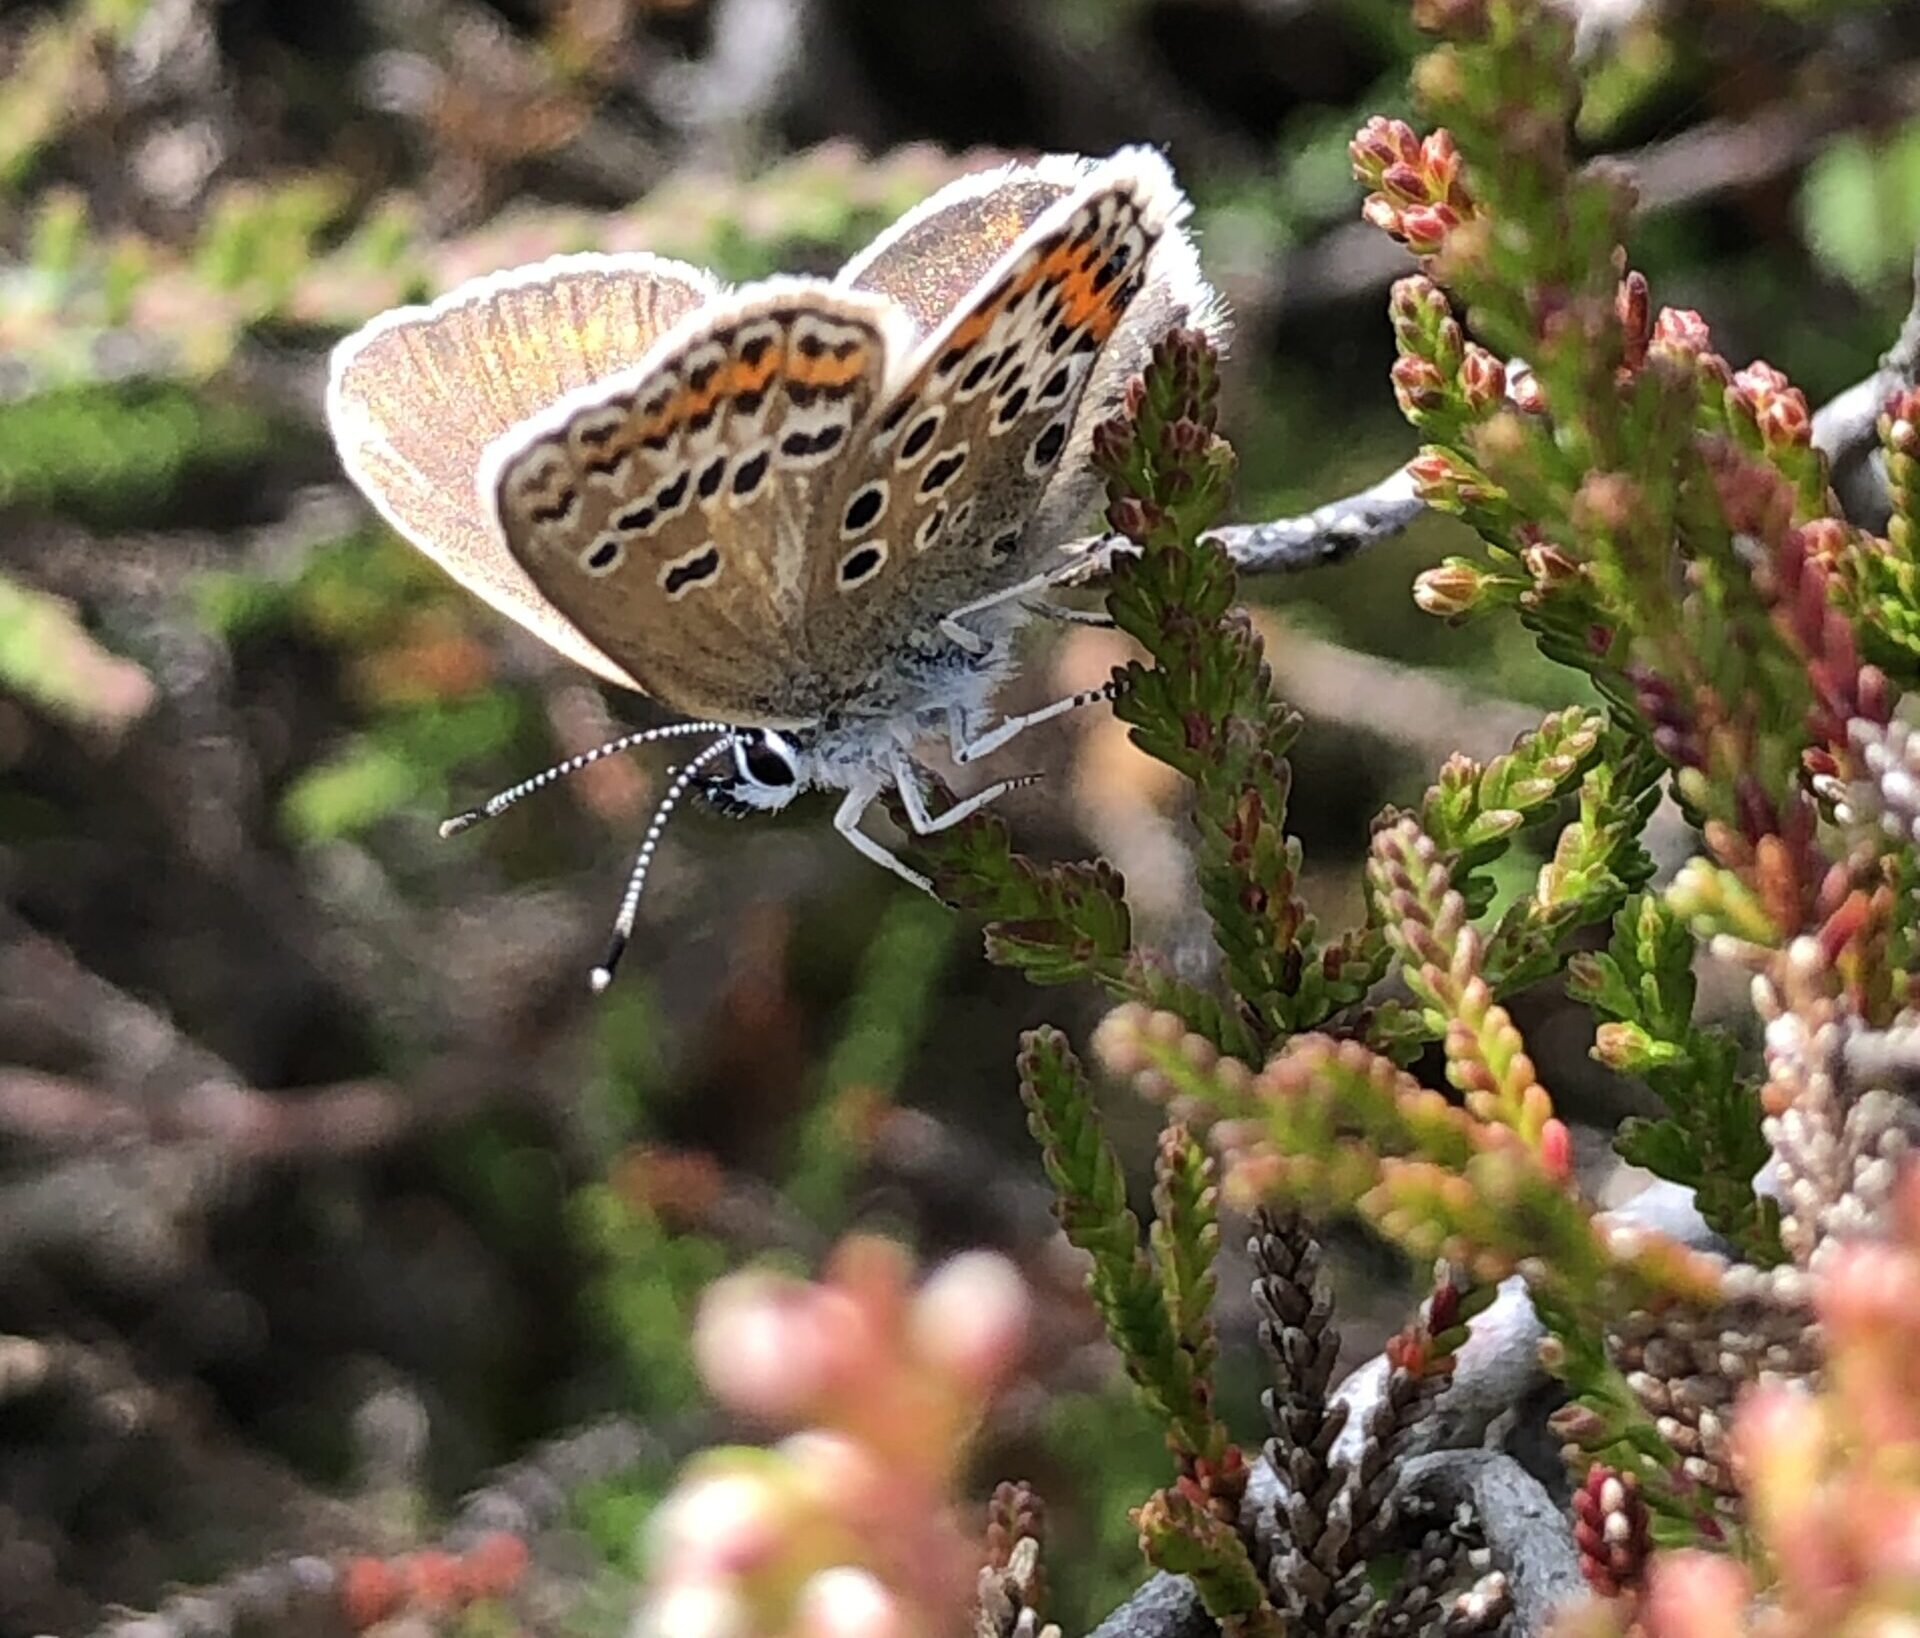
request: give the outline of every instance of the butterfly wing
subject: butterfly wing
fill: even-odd
[[[900,218],[843,267],[835,281],[844,287],[881,293],[901,305],[913,320],[919,337],[931,334],[959,308],[989,271],[1043,212],[1076,190],[1095,165],[1076,156],[1055,155],[1030,164],[1014,164],[959,177]]]
[[[818,689],[804,617],[809,568],[807,520],[879,397],[889,358],[907,345],[905,319],[890,302],[816,281],[780,280],[753,286],[707,305],[667,335],[634,368],[574,393],[496,441],[481,465],[480,488],[506,550],[561,613],[649,692],[679,710],[743,725],[790,726],[815,719],[836,702]]]
[[[1025,578],[1047,559],[1098,491],[1085,454],[1090,432],[1159,338],[1181,321],[1222,328],[1217,302],[1202,280],[1181,223],[1189,208],[1164,161],[1149,149],[1131,149],[1077,171],[1078,183],[1035,212],[917,349],[823,501],[808,602],[808,638],[819,655],[842,657],[849,671],[973,599]],[[911,229],[858,277],[879,277],[897,294],[922,282],[907,266],[918,234]],[[1054,160],[1037,179],[1011,172],[1000,185],[1014,196],[1006,221],[1031,209],[1042,188],[1058,188],[1071,161]],[[992,214],[990,194],[962,210]],[[957,276],[957,264],[940,263],[940,278]]]
[[[664,331],[712,297],[716,287],[711,275],[682,263],[637,255],[563,257],[463,284],[430,305],[389,311],[338,345],[332,359],[326,406],[328,421],[345,469],[392,526],[466,587],[564,654],[613,682],[635,688],[635,679],[591,642],[546,598],[501,542],[475,498],[474,475],[490,442],[571,391],[637,362]]]

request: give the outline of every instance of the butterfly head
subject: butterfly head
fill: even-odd
[[[699,793],[712,808],[733,818],[782,809],[812,781],[813,757],[795,735],[759,728],[735,729],[731,735],[731,757],[719,760],[714,771],[703,777]]]

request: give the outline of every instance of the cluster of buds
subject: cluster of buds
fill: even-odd
[[[1233,462],[1230,446],[1216,436],[1219,384],[1217,352],[1206,334],[1196,328],[1171,331],[1158,345],[1146,375],[1133,378],[1125,389],[1121,412],[1094,427],[1091,447],[1093,464],[1107,478],[1110,500],[1106,519],[1110,527],[1145,547],[1179,535],[1183,524],[1209,525],[1224,505]]]
[[[707,1294],[696,1325],[693,1350],[708,1386],[727,1407],[758,1422],[801,1430],[769,1449],[736,1447],[708,1451],[691,1463],[649,1523],[650,1583],[634,1628],[635,1638],[893,1638],[961,1630],[978,1566],[976,1549],[952,1512],[951,1491],[965,1439],[1021,1355],[1030,1303],[1013,1265],[991,1253],[967,1253],[940,1267],[915,1291],[907,1254],[888,1241],[858,1237],[842,1244],[819,1283],[756,1271],[723,1279]]]
[[[451,1616],[475,1604],[508,1597],[520,1583],[528,1564],[528,1548],[518,1536],[500,1530],[483,1535],[462,1553],[432,1548],[394,1557],[356,1556],[341,1566],[338,1584],[342,1611],[353,1630],[364,1631],[405,1613],[427,1618]]]
[[[1920,530],[1916,530],[1916,518],[1920,518],[1920,388],[1905,388],[1890,395],[1878,420],[1879,439],[1885,456],[1887,484],[1893,512],[1888,527],[1888,539],[1898,556],[1911,561],[1920,550]]]
[[[1450,133],[1441,128],[1421,139],[1405,122],[1374,115],[1348,145],[1355,176],[1371,190],[1362,209],[1365,219],[1404,243],[1417,256],[1432,256],[1443,249],[1448,236],[1473,214],[1473,204],[1461,178],[1461,159]]]
[[[1655,318],[1647,347],[1648,357],[1679,366],[1691,367],[1711,355],[1711,332],[1706,320],[1695,310],[1663,307]]]
[[[1651,1553],[1650,1513],[1635,1476],[1595,1463],[1573,1497],[1574,1535],[1583,1577],[1599,1596],[1611,1598],[1641,1585]]]
[[[1467,338],[1445,293],[1425,275],[1412,275],[1396,281],[1389,298],[1389,315],[1399,353],[1390,375],[1401,413],[1417,426],[1441,411],[1468,421],[1481,421],[1506,405],[1512,384],[1508,366],[1492,352]]]
[[[1762,447],[1770,450],[1810,444],[1812,433],[1812,416],[1805,396],[1780,370],[1760,359],[1733,373],[1727,396],[1727,408],[1740,424],[1752,427]]]
[[[1826,1380],[1817,1390],[1776,1380],[1760,1384],[1739,1403],[1731,1439],[1749,1525],[1773,1572],[1765,1604],[1755,1607],[1755,1581],[1746,1567],[1722,1555],[1688,1552],[1655,1555],[1637,1629],[1652,1638],[1773,1638],[1814,1631],[1899,1632],[1911,1625],[1912,1543],[1920,1533],[1920,1234],[1920,1173],[1908,1168],[1895,1187],[1890,1237],[1838,1244],[1813,1281],[1814,1301],[1825,1344]]]

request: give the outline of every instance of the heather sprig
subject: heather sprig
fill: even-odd
[[[1668,1296],[1704,1297],[1718,1288],[1714,1265],[1657,1236],[1617,1237],[1567,1186],[1564,1130],[1549,1115],[1537,1140],[1509,1120],[1497,1091],[1473,1094],[1484,1115],[1461,1108],[1359,1042],[1309,1034],[1296,1037],[1260,1069],[1221,1057],[1202,1037],[1181,1033],[1176,1019],[1123,1005],[1102,1023],[1094,1045],[1106,1069],[1133,1081],[1146,1095],[1209,1114],[1224,1165],[1222,1188],[1229,1203],[1247,1209],[1277,1198],[1313,1215],[1358,1214],[1417,1260],[1447,1259],[1487,1283],[1524,1269],[1570,1320],[1597,1335],[1610,1304],[1656,1302]],[[1546,1096],[1497,1006],[1486,1017],[1504,1082],[1518,1088],[1517,1107],[1537,1111]],[[1462,1042],[1463,1057],[1480,1047]]]
[[[1149,655],[1118,670],[1115,710],[1139,747],[1192,781],[1198,886],[1224,962],[1225,997],[1214,997],[1172,976],[1170,964],[1134,945],[1119,877],[1105,864],[1040,867],[1013,853],[1003,822],[988,814],[914,845],[944,897],[988,915],[988,954],[1046,983],[1090,976],[1115,995],[1174,1010],[1227,1051],[1247,1053],[1360,1001],[1385,971],[1377,941],[1358,935],[1323,946],[1298,891],[1302,850],[1285,829],[1292,774],[1285,755],[1300,727],[1297,716],[1275,696],[1260,637],[1237,601],[1237,577],[1226,553],[1203,535],[1225,505],[1233,467],[1231,449],[1217,434],[1218,358],[1199,331],[1176,331],[1157,348],[1144,374],[1129,384],[1120,413],[1095,429],[1094,459],[1109,481],[1108,521],[1133,549],[1117,551],[1108,601],[1110,615]]]
[[[1139,1221],[1127,1205],[1124,1175],[1102,1129],[1080,1064],[1058,1031],[1042,1028],[1025,1036],[1019,1062],[1021,1093],[1067,1238],[1092,1260],[1088,1287],[1130,1374],[1166,1427],[1169,1443],[1186,1460],[1222,1463],[1231,1440],[1212,1412],[1212,1337],[1206,1308],[1212,1292],[1203,1274],[1189,1278],[1217,1240],[1209,1187],[1199,1188],[1185,1145],[1173,1138],[1174,1154],[1163,1158],[1159,1183],[1163,1205],[1183,1211],[1179,1220],[1156,1223],[1158,1245],[1164,1259],[1159,1265],[1142,1242]]]
[[[1436,844],[1408,817],[1375,833],[1368,873],[1376,911],[1403,966],[1409,986],[1424,1007],[1427,1026],[1445,1045],[1449,1080],[1464,1093],[1469,1108],[1479,1119],[1509,1126],[1564,1176],[1567,1138],[1508,1014],[1495,1000],[1483,972],[1484,940],[1467,920],[1466,897],[1450,885],[1450,871]]]
[[[1147,373],[1128,389],[1124,414],[1096,429],[1095,459],[1109,481],[1108,521],[1140,549],[1118,563],[1108,605],[1111,616],[1152,658],[1121,669],[1115,710],[1140,748],[1193,781],[1198,883],[1233,993],[1270,1040],[1356,997],[1352,983],[1315,965],[1315,927],[1298,894],[1301,849],[1285,828],[1292,773],[1284,757],[1299,729],[1298,717],[1275,697],[1258,632],[1236,604],[1237,578],[1225,551],[1202,535],[1224,506],[1233,463],[1229,447],[1216,435],[1217,359],[1198,333],[1178,332],[1159,347]]]
[[[1669,1113],[1656,1120],[1633,1118],[1623,1124],[1615,1144],[1623,1158],[1692,1189],[1703,1218],[1751,1260],[1767,1265],[1779,1259],[1778,1207],[1755,1193],[1751,1182],[1768,1159],[1757,1084],[1740,1071],[1740,1046],[1727,1030],[1695,1025],[1694,941],[1688,928],[1659,894],[1638,894],[1620,908],[1607,950],[1576,955],[1569,967],[1568,995],[1587,1004],[1603,1020],[1596,1032],[1592,1055],[1613,1069],[1640,1076],[1659,1097]]]
[[[1246,1460],[1213,1409],[1216,1346],[1211,1311],[1217,1284],[1212,1264],[1220,1242],[1212,1161],[1178,1123],[1168,1127],[1159,1146],[1154,1193],[1156,1215],[1145,1246],[1127,1199],[1119,1163],[1103,1134],[1081,1066],[1059,1032],[1041,1028],[1025,1036],[1020,1061],[1021,1090],[1066,1237],[1092,1260],[1087,1287],[1130,1377],[1161,1421],[1177,1468],[1174,1483],[1151,1497],[1135,1516],[1148,1561],[1193,1576],[1210,1611],[1226,1631],[1277,1638],[1279,1629],[1235,1523],[1247,1480]]]
[[[1596,713],[1573,706],[1545,718],[1539,728],[1517,739],[1512,750],[1483,765],[1459,754],[1446,761],[1419,809],[1419,826],[1440,850],[1451,855],[1451,885],[1462,895],[1469,917],[1482,915],[1493,898],[1494,883],[1486,868],[1502,856],[1514,837],[1528,825],[1542,821],[1592,762],[1600,744],[1605,721]]]

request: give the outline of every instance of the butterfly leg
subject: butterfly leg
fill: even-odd
[[[935,814],[928,812],[915,767],[902,753],[895,751],[891,758],[895,782],[912,829],[923,836],[936,834],[962,822],[1008,792],[1037,783],[1042,776],[1036,773],[1015,776],[999,781]]]
[[[1023,601],[1059,587],[1071,585],[1098,568],[1098,563],[1090,559],[1074,559],[951,610],[939,623],[940,632],[969,654],[984,653],[988,645],[986,640],[960,623],[966,616],[987,611],[1009,602]]]
[[[965,723],[955,713],[949,713],[949,737],[955,762],[965,765],[1000,748],[1026,730],[1077,709],[1114,698],[1119,686],[1111,680],[1097,688],[1086,690],[1053,702],[1034,711],[1007,717],[991,729],[976,735],[968,734]]]
[[[876,791],[855,789],[848,792],[834,816],[834,827],[857,851],[921,891],[932,894],[933,886],[929,878],[914,871],[881,844],[859,829],[860,820],[877,795]]]
[[[1117,622],[1103,609],[1084,609],[1066,605],[1051,603],[1038,598],[1023,601],[1023,607],[1033,615],[1059,623],[1080,625],[1104,629],[1116,629]]]

